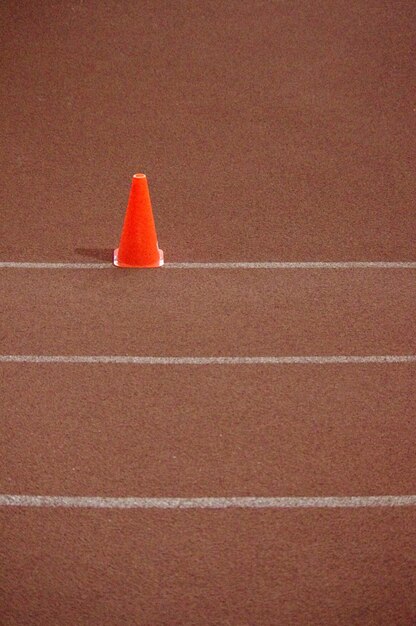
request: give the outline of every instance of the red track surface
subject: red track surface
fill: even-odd
[[[3,110],[0,261],[109,261],[117,244],[132,173],[143,170],[148,175],[160,243],[167,261],[415,261],[414,72],[411,45],[415,32],[416,4],[409,0],[198,2],[131,1],[21,2],[5,0],[0,7],[3,34]],[[0,494],[139,497],[415,495],[415,364],[256,366],[157,366],[0,363],[1,441]],[[416,508],[234,510],[81,510],[1,507],[0,620],[1,625],[177,625],[412,626],[416,623]],[[334,355],[415,355],[415,270],[30,270],[1,268],[0,354],[215,356]]]

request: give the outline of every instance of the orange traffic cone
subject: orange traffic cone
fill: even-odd
[[[163,252],[158,247],[157,238],[146,175],[138,173],[133,176],[131,189],[119,246],[114,252],[113,262],[117,267],[146,268],[163,266]]]

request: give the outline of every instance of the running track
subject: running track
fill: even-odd
[[[3,35],[2,82],[0,289],[1,520],[0,623],[6,625],[176,625],[412,626],[416,623],[415,284],[414,69],[415,3],[409,0],[184,1],[3,1],[0,14]],[[160,241],[168,264],[159,270],[128,271],[111,268],[111,253],[117,243],[132,174],[138,170],[148,175]]]

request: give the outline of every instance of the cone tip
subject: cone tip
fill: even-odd
[[[146,175],[142,173],[137,173],[133,175],[133,178],[146,178]]]

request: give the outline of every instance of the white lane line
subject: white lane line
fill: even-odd
[[[236,356],[210,357],[180,357],[158,356],[136,356],[98,355],[94,356],[60,355],[0,355],[0,363],[64,363],[111,364],[146,365],[279,365],[302,364],[368,364],[411,363],[416,362],[416,355],[392,355],[358,356],[296,356],[240,357]]]
[[[416,262],[222,262],[200,263],[202,262],[186,263],[181,263],[166,263],[166,267],[172,269],[369,269],[373,268],[388,269],[416,269]]]
[[[113,267],[111,263],[76,263],[54,262],[0,262],[0,269],[81,269],[110,269]]]
[[[90,497],[56,496],[12,495],[0,494],[0,506],[19,507],[80,508],[111,509],[218,509],[241,508],[247,509],[316,508],[352,508],[416,506],[416,495],[386,496],[319,497],[217,497],[177,498],[169,497],[161,498],[151,497],[147,498],[135,497]]]
[[[164,264],[163,268],[170,269],[416,269],[416,262],[396,262],[368,261],[358,262],[349,261],[345,262],[168,262]],[[110,262],[106,263],[82,263],[60,262],[12,262],[4,261],[0,263],[0,269],[73,269],[77,270],[92,269],[113,269],[114,267]]]

